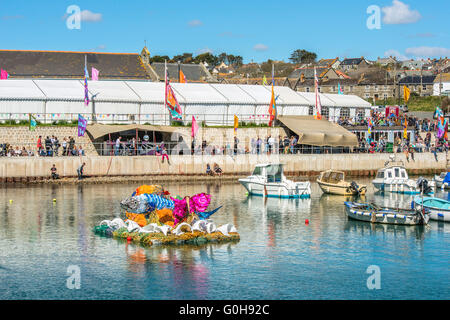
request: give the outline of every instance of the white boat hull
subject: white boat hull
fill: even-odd
[[[263,183],[255,181],[252,181],[252,179],[239,179],[239,182],[243,185],[250,195],[278,198],[289,198],[293,199],[310,198],[311,194],[311,187],[310,182],[295,182],[293,187],[288,184],[283,182],[277,183]]]
[[[403,194],[420,194],[420,190],[416,186],[412,186],[411,183],[403,182],[396,182],[392,183],[381,181],[373,180],[372,184],[373,184],[376,189],[382,192],[400,193]]]

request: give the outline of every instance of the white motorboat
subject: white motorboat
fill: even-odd
[[[390,160],[386,163],[384,168],[378,170],[376,178],[372,182],[375,188],[383,192],[388,192],[408,194],[420,194],[420,189],[417,184],[416,180],[409,179],[408,174],[402,161],[395,161],[394,157],[395,156],[391,155]],[[429,187],[434,187],[434,180],[429,183]]]
[[[239,181],[247,190],[250,195],[279,198],[309,198],[311,194],[311,185],[309,181],[301,182],[295,182],[287,179],[284,174],[283,169],[283,164],[260,164],[256,165],[252,175],[246,178],[239,179]]]
[[[438,176],[439,175],[435,175],[434,180],[435,183],[437,188],[448,189],[450,189],[450,172],[443,172]]]

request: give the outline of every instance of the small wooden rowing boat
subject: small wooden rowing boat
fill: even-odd
[[[430,218],[428,212],[423,213],[418,210],[412,210],[397,208],[383,208],[379,207],[374,204],[366,204],[351,202],[345,202],[347,214],[348,214],[349,218],[362,221],[374,223],[404,225],[420,225],[427,224]]]
[[[421,196],[416,196],[414,199],[414,203],[419,211],[422,207],[422,203],[426,210],[430,211],[430,219],[432,220],[450,222],[450,201],[438,198],[428,197],[423,197],[423,201]]]
[[[358,186],[355,182],[349,182],[345,181],[345,176],[344,172],[332,170],[321,172],[317,180],[317,182],[324,193],[347,196],[354,195],[365,195],[367,188],[365,185]]]

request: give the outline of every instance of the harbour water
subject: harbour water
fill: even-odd
[[[238,184],[224,184],[164,185],[171,193],[183,196],[203,192],[212,193],[212,207],[223,205],[222,209],[213,217],[216,224],[233,223],[242,237],[239,243],[213,244],[197,247],[156,247],[146,248],[94,235],[91,229],[102,220],[112,218],[120,213],[119,202],[137,188],[137,184],[11,186],[0,188],[0,299],[281,299],[450,299],[450,225],[433,221],[426,227],[383,226],[348,220],[343,203],[346,197],[323,195],[317,184],[312,183],[312,199],[300,200],[280,200],[246,196],[243,187]],[[412,196],[375,194],[370,186],[365,199],[380,205],[410,207]],[[71,289],[67,287],[68,269],[71,265],[80,269],[81,289]],[[367,280],[372,275],[366,272],[370,265],[380,267],[380,289],[369,290]],[[370,180],[361,179],[357,181],[370,185]],[[440,193],[440,197],[449,198],[448,193]]]

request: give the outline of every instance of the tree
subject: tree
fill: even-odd
[[[178,55],[174,56],[171,60],[172,63],[178,63],[179,60],[180,62],[181,63],[192,63],[193,59],[193,54],[191,53],[183,53],[182,55]]]
[[[205,62],[212,68],[217,66],[219,63],[219,59],[211,53],[207,52],[199,55],[194,58],[194,63],[198,63],[197,64]]]
[[[292,63],[296,64],[305,63],[312,63],[316,61],[317,55],[316,53],[311,52],[304,50],[297,49],[292,53],[290,58],[289,59]]]
[[[155,55],[157,56],[150,57],[149,61],[150,63],[157,62],[162,63],[160,62],[170,61],[170,58],[167,56],[159,56]]]

